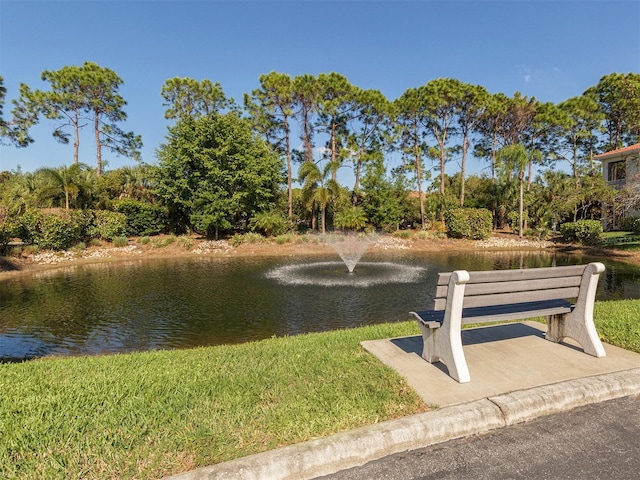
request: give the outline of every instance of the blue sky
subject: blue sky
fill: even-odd
[[[483,86],[491,92],[512,95],[517,91],[544,101],[559,102],[581,94],[605,75],[615,72],[640,72],[640,1],[601,0],[349,1],[282,1],[150,0],[116,1],[106,0],[62,1],[0,0],[0,73],[4,78],[8,98],[3,112],[7,118],[20,83],[25,83],[33,89],[48,89],[48,84],[40,80],[41,72],[92,61],[115,71],[124,81],[120,92],[127,101],[128,120],[120,128],[143,135],[143,161],[153,163],[157,146],[164,141],[167,126],[160,91],[164,81],[175,76],[208,79],[221,84],[226,94],[241,103],[243,95],[258,87],[258,75],[274,71],[295,75],[337,71],[362,88],[377,88],[392,101],[407,90],[444,76]],[[52,137],[53,125],[45,120],[31,132],[37,142],[24,149],[0,145],[0,170],[32,171],[42,166],[55,167],[72,163],[72,145],[59,145]],[[81,138],[80,160],[94,167],[96,153],[88,127]],[[109,170],[135,162],[105,152]]]

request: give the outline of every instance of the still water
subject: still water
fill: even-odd
[[[608,267],[599,282],[597,299],[640,298],[640,268],[593,257],[534,252],[500,252],[420,253],[393,252],[382,254],[365,254],[351,275],[338,257],[252,258],[193,257],[176,259],[150,260],[70,266],[0,281],[0,361],[22,360],[50,355],[98,354],[158,349],[172,349],[243,342],[272,337],[407,320],[407,311],[425,308],[432,297],[437,273],[457,269],[480,270],[565,265],[601,261]]]

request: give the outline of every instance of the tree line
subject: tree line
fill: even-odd
[[[461,207],[487,208],[492,213],[494,226],[545,231],[562,222],[598,217],[604,201],[612,205],[622,195],[604,184],[593,156],[640,141],[640,73],[610,73],[579,96],[555,104],[522,95],[491,94],[483,87],[448,78],[434,79],[419,87],[407,89],[399,98],[390,101],[379,90],[359,88],[339,73],[293,76],[276,72],[260,75],[256,89],[244,94],[242,105],[227,96],[219,82],[178,77],[166,80],[160,91],[168,124],[165,142],[158,146],[156,163],[103,171],[102,149],[139,160],[142,138],[119,127],[126,119],[126,102],[118,92],[122,79],[111,70],[86,61],[82,66],[70,66],[41,73],[50,90],[33,90],[23,83],[7,117],[2,114],[7,92],[0,76],[0,137],[3,142],[26,148],[34,141],[28,132],[38,121],[50,122],[56,140],[73,144],[73,162],[67,166],[40,169],[34,173],[2,172],[0,204],[8,216],[43,207],[115,209],[119,201],[133,201],[163,209],[166,231],[190,231],[215,235],[254,230],[272,234],[292,230],[429,228],[441,224],[449,210]],[[86,125],[93,127],[96,151],[95,169],[79,161],[79,130]],[[488,174],[469,176],[466,172],[469,157],[486,162]],[[354,184],[340,185],[337,174],[341,168],[352,168]],[[446,174],[445,165],[458,164],[453,175]],[[393,169],[391,159],[401,159]]]

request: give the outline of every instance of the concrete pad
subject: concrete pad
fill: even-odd
[[[585,354],[576,343],[569,341],[558,344],[543,339],[546,325],[536,322],[521,322],[462,330],[463,347],[471,378],[469,383],[461,384],[448,376],[446,365],[439,363],[430,364],[421,358],[422,346],[422,336],[416,336],[361,342],[364,348],[407,379],[409,384],[420,396],[426,404],[441,407],[455,405],[521,390],[592,376],[640,368],[640,355],[605,343],[606,357],[598,358]]]

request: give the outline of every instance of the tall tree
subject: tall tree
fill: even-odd
[[[640,73],[613,73],[602,77],[597,85],[588,89],[585,94],[593,97],[599,102],[605,117],[605,126],[609,140],[604,150],[609,151],[638,142],[640,138]]]
[[[598,133],[603,120],[604,116],[597,102],[592,96],[583,95],[571,98],[559,104],[558,108],[568,116],[568,122],[559,135],[559,144],[556,152],[559,157],[567,161],[571,168],[574,187],[579,187],[579,175],[581,165],[587,166],[589,171],[593,171],[593,157]]]
[[[254,90],[250,96],[245,95],[245,106],[249,112],[254,123],[272,146],[274,150],[284,155],[287,173],[288,218],[291,223],[293,216],[293,191],[292,187],[293,177],[291,147],[291,128],[290,121],[294,114],[294,104],[292,80],[288,74],[274,72],[259,77],[261,88]]]
[[[385,96],[377,90],[357,90],[356,97],[357,114],[351,126],[347,143],[347,149],[351,154],[354,164],[354,171],[353,204],[357,203],[363,166],[368,162],[377,159],[382,152],[387,142],[385,137],[390,125],[391,106]]]
[[[125,132],[118,127],[116,123],[125,121],[127,116],[123,109],[127,103],[118,92],[123,80],[113,71],[92,62],[85,62],[82,67],[86,88],[85,95],[87,108],[92,115],[96,148],[96,172],[99,177],[103,168],[102,151],[103,147],[117,154],[140,160],[141,137],[131,132]]]
[[[477,85],[464,84],[461,86],[463,92],[458,105],[458,122],[459,130],[462,136],[461,180],[460,197],[460,205],[464,206],[465,194],[466,166],[466,161],[468,150],[470,143],[469,139],[472,132],[481,120],[486,110],[489,94],[485,88]]]
[[[475,146],[474,156],[480,157],[489,158],[490,164],[492,182],[495,182],[496,168],[496,153],[502,145],[501,133],[504,129],[504,124],[506,120],[509,97],[499,92],[498,94],[490,95],[480,120],[476,127],[476,131],[481,135],[479,141]]]
[[[57,123],[52,135],[63,143],[68,143],[71,135],[64,130],[69,127],[73,130],[74,164],[79,163],[79,131],[85,121],[93,123],[97,165],[96,172],[99,177],[102,172],[102,148],[104,147],[117,154],[139,159],[142,142],[141,137],[131,132],[124,132],[117,126],[118,122],[126,121],[127,116],[123,109],[127,102],[118,93],[119,86],[124,82],[111,69],[101,67],[93,62],[84,62],[83,66],[66,66],[56,71],[44,71],[41,79],[50,83],[50,91],[32,90],[26,85],[22,84],[20,88],[20,100],[15,103],[14,116],[21,119],[28,125],[36,124],[38,117],[42,116]]]
[[[556,151],[555,141],[562,130],[569,124],[570,120],[567,114],[553,103],[549,102],[543,103],[536,101],[534,113],[525,129],[522,141],[526,141],[527,149],[529,153],[529,158],[527,182],[527,191],[529,191],[533,178],[533,167],[535,163],[541,163],[543,158],[547,158],[547,162],[556,158]]]
[[[313,162],[313,147],[314,126],[313,118],[318,108],[318,83],[317,78],[308,74],[294,77],[292,88],[294,101],[295,115],[300,126],[301,135],[301,139],[303,143],[303,160],[309,162]]]
[[[423,141],[424,131],[424,113],[423,102],[421,92],[417,89],[413,88],[407,90],[397,99],[393,102],[394,119],[400,133],[400,146],[403,156],[409,158],[415,172],[420,211],[421,227],[425,229],[426,225],[424,199],[423,190],[423,171],[422,160],[426,147]]]
[[[334,72],[327,74],[322,73],[317,77],[318,97],[318,119],[317,126],[329,136],[328,144],[329,160],[334,166],[332,176],[333,181],[337,181],[337,170],[343,159],[339,148],[346,142],[347,132],[347,125],[354,117],[356,110],[356,93],[358,89],[350,83],[346,77]]]
[[[446,78],[441,78],[429,82],[420,89],[424,104],[424,115],[423,120],[428,131],[435,140],[438,146],[439,154],[440,186],[440,195],[444,198],[445,190],[445,164],[447,156],[449,137],[455,133],[455,122],[464,91],[463,84],[458,80]]]
[[[26,147],[35,140],[29,135],[29,129],[38,122],[38,116],[31,104],[25,102],[20,100],[13,100],[12,119],[8,120],[4,118],[4,106],[6,102],[6,95],[7,91],[4,85],[4,79],[0,74],[0,145],[4,145],[6,139],[9,143],[19,147]],[[28,87],[21,85],[20,90],[28,91]]]
[[[206,116],[215,112],[221,112],[225,109],[233,105],[233,100],[226,97],[222,87],[218,82],[214,83],[210,80],[204,79],[200,81],[187,77],[175,77],[166,80],[161,90],[161,95],[164,100],[163,106],[167,107],[165,114],[165,119],[176,120],[183,120],[189,118],[196,118],[200,116]]]
[[[31,93],[26,86],[21,86],[21,98],[32,105],[48,119],[55,121],[57,125],[53,133],[54,138],[63,144],[68,144],[70,135],[63,130],[68,127],[72,129],[73,141],[73,154],[74,164],[79,164],[80,129],[84,122],[88,122],[87,84],[89,80],[82,67],[74,66],[66,66],[56,71],[46,70],[42,72],[41,79],[50,83],[50,91],[37,90]]]

